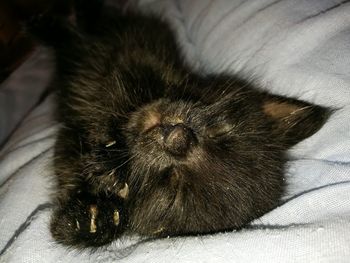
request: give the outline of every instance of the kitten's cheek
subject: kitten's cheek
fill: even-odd
[[[155,146],[157,149],[157,146],[163,146],[164,138],[164,136],[162,132],[161,131],[161,127],[159,126],[155,126],[157,127],[153,127],[152,130],[148,131],[148,133],[142,136],[138,147],[144,151],[148,154]]]

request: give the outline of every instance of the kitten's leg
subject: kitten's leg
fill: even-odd
[[[124,211],[124,200],[118,196],[111,197],[103,195],[96,196],[85,192],[81,192],[70,196],[64,204],[59,205],[52,215],[51,224],[51,232],[54,238],[59,242],[63,244],[78,247],[97,247],[109,243],[118,237],[124,230],[127,221],[126,214]]]
[[[98,168],[98,165],[86,165],[86,162],[99,162],[90,153],[79,136],[75,129],[61,129],[58,134],[55,149],[54,167],[55,169],[55,177],[57,184],[55,196],[55,208],[51,220],[51,232],[54,238],[59,242],[66,245],[77,247],[97,247],[108,243],[119,237],[124,230],[127,220],[127,215],[125,209],[125,202],[128,192],[128,187],[125,183],[125,179],[122,174],[110,173],[103,173],[104,169]]]

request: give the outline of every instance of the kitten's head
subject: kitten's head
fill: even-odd
[[[143,234],[161,236],[178,234],[207,233],[229,229],[236,229],[267,212],[277,205],[284,188],[283,170],[285,161],[285,150],[289,147],[312,134],[319,128],[325,117],[323,109],[297,101],[274,97],[252,90],[241,83],[234,83],[231,88],[225,83],[227,90],[218,89],[219,81],[210,80],[211,84],[198,95],[183,96],[176,98],[162,98],[147,104],[131,113],[124,131],[130,156],[128,181],[130,188],[130,226],[132,230]],[[191,87],[195,91],[199,87]]]

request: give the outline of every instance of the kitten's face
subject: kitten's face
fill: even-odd
[[[200,101],[185,102],[181,100],[171,101],[167,99],[161,99],[147,105],[132,113],[125,130],[130,156],[128,184],[133,201],[129,224],[132,229],[140,233],[150,235],[158,235],[198,233],[205,233],[239,227],[269,210],[276,205],[283,188],[282,166],[284,161],[281,144],[271,135],[272,123],[262,112],[261,105],[243,95],[229,94],[213,103],[205,104]]]

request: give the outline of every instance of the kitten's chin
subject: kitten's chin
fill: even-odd
[[[137,188],[133,204],[131,205],[129,226],[131,231],[142,235],[159,237],[198,234],[205,234],[242,228],[251,221],[274,208],[277,204],[283,190],[283,183],[279,169],[266,173],[260,170],[252,170],[240,173],[235,166],[228,167],[226,163],[221,162],[213,156],[209,156],[201,147],[196,147],[184,160],[178,161],[176,165],[170,166],[161,173],[148,174],[141,186],[130,186]]]
[[[155,237],[178,236],[197,234],[205,234],[229,230],[238,229],[245,225],[253,219],[252,217],[242,218],[235,213],[231,212],[229,207],[223,207],[217,208],[221,205],[217,203],[210,204],[202,201],[205,200],[187,200],[186,202],[179,197],[175,197],[173,201],[158,199],[157,201],[153,200],[147,200],[140,206],[135,208],[133,213],[130,218],[129,224],[131,231],[146,236]],[[146,202],[153,202],[153,206],[150,207]]]
[[[185,180],[181,174],[174,170],[170,177],[171,182],[168,187],[160,187],[153,192],[143,196],[139,196],[131,214],[129,220],[129,225],[132,232],[137,233],[141,235],[155,237],[178,236],[197,234],[205,234],[236,229],[238,229],[242,227],[252,220],[258,215],[247,204],[247,211],[242,213],[241,209],[236,207],[237,202],[228,191],[223,189],[216,192],[205,189],[196,189]]]

